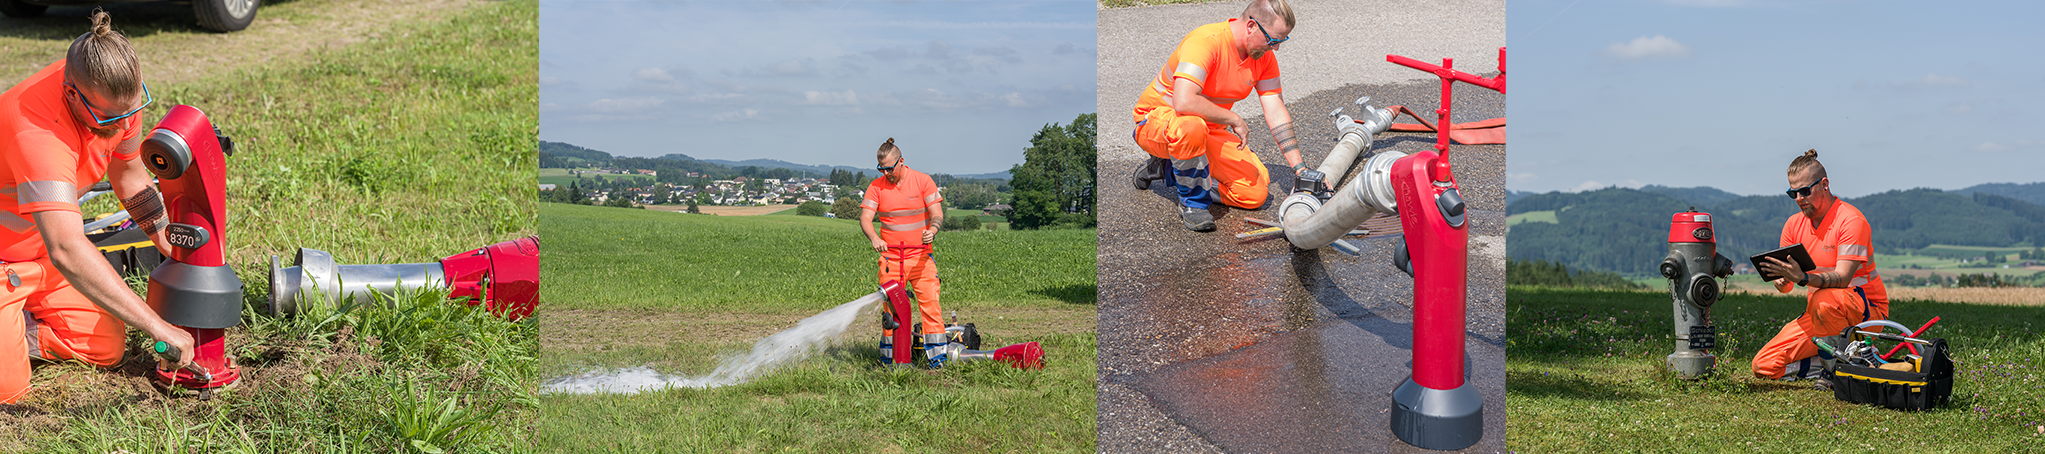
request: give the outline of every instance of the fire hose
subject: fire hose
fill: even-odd
[[[269,305],[268,310],[272,316],[294,314],[301,310],[310,297],[367,304],[379,293],[390,294],[400,289],[438,286],[449,290],[448,298],[467,298],[470,305],[482,305],[491,313],[516,321],[530,314],[538,304],[538,241],[536,237],[526,237],[498,243],[446,257],[433,263],[338,265],[330,253],[308,248],[300,248],[291,267],[284,267],[277,256],[272,257]]]

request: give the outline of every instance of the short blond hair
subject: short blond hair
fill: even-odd
[[[120,32],[112,29],[110,16],[102,10],[96,9],[90,14],[91,30],[74,40],[67,51],[66,60],[66,77],[75,83],[88,86],[100,91],[104,95],[119,98],[137,96],[141,91],[142,83],[137,55],[126,36]]]
[[[1288,29],[1296,27],[1296,17],[1293,9],[1286,0],[1254,0],[1244,9],[1243,18],[1263,21],[1269,17],[1263,17],[1265,13],[1269,13],[1284,23]]]

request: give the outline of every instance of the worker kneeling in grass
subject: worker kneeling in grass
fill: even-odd
[[[0,95],[0,275],[0,367],[0,403],[15,403],[29,390],[30,359],[76,360],[102,367],[117,367],[125,353],[126,327],[131,325],[180,352],[172,366],[181,368],[191,363],[194,341],[188,333],[164,321],[130,288],[85,235],[78,200],[79,186],[89,186],[106,177],[134,221],[160,249],[164,247],[165,207],[138,155],[143,124],[140,112],[153,101],[142,81],[136,54],[123,34],[112,30],[107,13],[95,10],[91,15],[91,30],[73,41],[64,60],[51,64]]]
[[[1803,243],[1814,264],[1835,263],[1831,268],[1821,267],[1807,274],[1794,264],[1772,258],[1765,259],[1761,266],[1768,273],[1781,277],[1773,281],[1779,292],[1787,293],[1799,284],[1807,287],[1807,306],[1804,314],[1783,327],[1779,333],[1758,351],[1752,361],[1753,374],[1762,378],[1816,378],[1823,372],[1813,338],[1839,336],[1846,328],[1868,320],[1888,319],[1889,309],[1885,288],[1873,261],[1871,227],[1858,209],[1836,197],[1829,189],[1829,177],[1812,149],[1793,161],[1788,169],[1789,197],[1795,200],[1802,212],[1791,216],[1783,227],[1780,246]]]
[[[919,322],[921,336],[928,352],[949,343],[941,317],[938,271],[932,256],[934,239],[943,224],[942,198],[931,176],[904,166],[901,151],[890,137],[877,151],[877,170],[881,173],[864,192],[860,215],[860,225],[873,250],[880,253],[878,283],[896,280],[913,289],[920,317],[908,318]],[[884,329],[880,346],[883,358],[892,359],[892,329]],[[947,358],[929,357],[930,367],[940,367]],[[877,217],[881,224],[878,233],[873,224]],[[901,326],[895,329],[912,329],[912,326]]]

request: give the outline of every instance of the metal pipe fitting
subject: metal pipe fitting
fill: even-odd
[[[1391,169],[1394,163],[1408,155],[1397,151],[1382,151],[1371,156],[1361,172],[1324,204],[1310,195],[1296,194],[1286,199],[1281,206],[1282,226],[1287,238],[1296,248],[1308,250],[1327,246],[1379,212],[1397,213],[1397,203],[1391,179]]]

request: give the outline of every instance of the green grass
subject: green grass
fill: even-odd
[[[1556,210],[1539,211],[1525,212],[1509,216],[1507,220],[1509,226],[1527,222],[1543,222],[1557,225]]]
[[[1663,292],[1605,292],[1509,286],[1507,380],[1509,447],[1520,452],[1825,452],[1856,451],[1897,452],[2037,452],[2045,449],[2045,439],[2036,428],[2045,423],[2044,339],[2036,322],[2045,319],[2045,308],[1910,301],[1892,303],[1891,318],[1914,328],[1934,316],[1944,317],[1926,336],[1946,338],[1954,347],[1957,372],[1952,405],[1930,412],[1908,413],[1836,401],[1829,392],[1813,390],[1808,383],[1752,379],[1749,366],[1753,353],[1804,307],[1803,298],[1733,295],[1713,306],[1712,315],[1720,332],[1719,362],[1713,375],[1695,382],[1676,379],[1663,362],[1672,349],[1669,297]]]
[[[557,184],[561,188],[565,188],[571,183],[583,178],[596,181],[607,181],[619,179],[630,180],[636,183],[651,183],[655,176],[635,174],[585,174],[571,175],[568,169],[550,168],[538,169],[537,184]]]
[[[973,363],[937,371],[875,367],[873,348],[865,342],[840,344],[821,356],[739,385],[710,389],[674,389],[629,396],[595,395],[545,395],[536,437],[543,451],[626,452],[1094,452],[1095,444],[1094,333],[1051,335],[1038,339],[1051,354],[1044,370],[1024,371],[993,363]]]
[[[564,233],[547,237],[549,249],[541,265],[543,303],[553,307],[588,309],[657,309],[677,307],[758,310],[824,309],[819,303],[841,303],[869,293],[875,282],[878,255],[869,249],[856,221],[804,216],[706,216],[549,203],[540,205],[542,230]],[[936,242],[937,261],[944,284],[944,301],[990,307],[1005,307],[1071,304],[1091,306],[1095,300],[1095,232],[1091,230],[1033,231],[944,232]]]
[[[1095,231],[949,232],[939,234],[938,261],[944,281],[943,309],[981,327],[988,348],[1028,341],[1041,342],[1047,352],[1047,369],[1023,372],[1000,364],[976,363],[936,371],[877,368],[872,309],[822,354],[737,385],[718,388],[664,390],[635,395],[543,395],[536,445],[543,451],[648,452],[1091,452],[1095,449],[1094,374]],[[580,370],[646,365],[668,374],[699,375],[715,368],[721,356],[746,351],[757,340],[813,314],[872,292],[877,262],[854,221],[802,216],[703,216],[541,203],[543,227],[554,234],[542,272],[544,304],[563,311],[542,322],[551,350],[542,355],[540,368],[556,376]]]
[[[173,104],[199,106],[239,147],[228,160],[228,262],[235,266],[246,291],[242,326],[228,330],[230,354],[241,364],[242,381],[204,402],[183,391],[169,396],[135,389],[149,366],[143,336],[131,331],[129,361],[119,372],[99,371],[73,362],[38,367],[36,391],[0,425],[0,450],[66,452],[416,452],[442,448],[466,452],[500,452],[527,446],[533,413],[537,331],[533,322],[511,323],[445,299],[444,292],[405,292],[377,307],[326,308],[283,319],[261,316],[270,255],[290,256],[297,246],[328,250],[344,263],[424,262],[534,232],[537,6],[533,1],[483,4],[461,12],[394,26],[363,43],[311,53],[300,61],[241,69],[182,83],[153,86],[156,116]],[[93,202],[110,208],[110,196]]]

